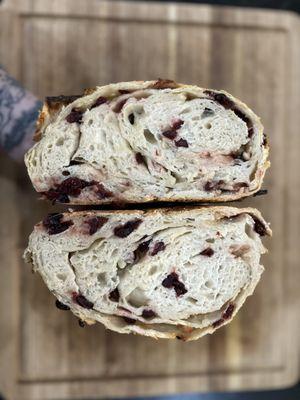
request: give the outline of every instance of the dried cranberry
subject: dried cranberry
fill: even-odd
[[[232,315],[235,307],[234,304],[229,304],[229,305],[225,311],[222,315],[222,317],[224,320],[229,319]]]
[[[51,235],[58,234],[68,229],[74,223],[70,220],[69,220],[62,222],[63,214],[53,213],[45,217],[43,221],[43,225],[47,230],[48,234]]]
[[[212,326],[215,328],[221,325],[222,323],[223,325],[224,319],[222,318],[218,320],[213,323]]]
[[[149,248],[149,245],[151,241],[151,238],[150,240],[140,243],[136,250],[134,252],[134,260],[137,261],[141,259],[147,252]]]
[[[174,288],[175,291],[177,296],[183,295],[183,294],[187,293],[187,289],[186,289],[184,284],[178,280],[178,275],[174,272],[170,274],[163,280],[162,285],[167,288],[170,289],[170,288]]]
[[[217,93],[213,91],[209,90],[205,90],[204,93],[205,94],[206,94],[211,98],[217,102],[221,105],[226,109],[230,109],[230,108],[234,107],[234,102],[225,95],[226,94],[221,93]]]
[[[186,289],[184,284],[183,283],[178,281],[174,286],[175,291],[177,296],[180,296],[185,294],[186,292],[187,294],[187,289]]]
[[[170,289],[171,288],[174,286],[174,282],[178,280],[178,275],[176,273],[172,273],[170,274],[163,280],[162,285],[166,288]]]
[[[140,153],[136,153],[135,156],[136,161],[138,164],[142,164],[147,165],[146,162],[145,157]]]
[[[131,125],[134,125],[135,119],[135,117],[133,113],[131,113],[130,115],[129,113],[128,119]]]
[[[91,107],[90,109],[92,109],[101,105],[102,104],[103,104],[107,102],[107,98],[106,98],[102,96],[100,96]]]
[[[159,241],[161,242],[156,242],[154,245],[153,249],[151,253],[151,257],[152,256],[156,255],[159,252],[164,250],[166,246],[165,245],[163,241]]]
[[[142,313],[142,317],[145,319],[150,319],[155,317],[158,315],[152,310],[150,309],[146,310],[148,309],[144,309]]]
[[[101,199],[112,197],[113,197],[113,193],[109,190],[104,187],[102,183],[97,183],[96,186],[96,192],[95,192],[98,198],[99,197]]]
[[[72,295],[74,301],[79,305],[84,308],[88,309],[92,309],[94,305],[94,303],[93,303],[87,299],[82,295],[75,292]]]
[[[207,181],[204,186],[204,189],[207,191],[217,190],[220,189],[221,185],[225,184],[224,183],[223,179],[218,181]]]
[[[212,325],[214,328],[219,326],[224,323],[227,319],[231,318],[232,315],[235,307],[234,304],[229,304],[229,305],[225,311],[223,313],[221,318],[213,323]]]
[[[73,122],[80,123],[82,122],[82,118],[83,110],[81,110],[78,108],[73,108],[66,118],[66,121],[70,123],[75,123]]]
[[[207,248],[205,249],[201,252],[199,253],[204,256],[210,257],[214,254],[214,250],[211,248]]]
[[[62,303],[57,299],[55,303],[56,307],[61,310],[67,311],[70,310],[70,307]]]
[[[65,194],[72,196],[76,196],[75,197],[80,195],[82,189],[88,186],[89,186],[89,182],[83,180],[76,177],[70,177],[65,180],[56,188],[60,193]]]
[[[176,138],[177,134],[176,130],[167,130],[163,132],[162,131],[162,135],[171,140],[174,140]]]
[[[172,125],[172,130],[177,130],[181,128],[181,127],[184,123],[184,121],[180,119],[176,120]]]
[[[89,234],[92,235],[104,225],[108,220],[108,218],[106,217],[95,217],[86,221],[86,222],[89,226]]]
[[[53,202],[51,203],[54,204],[56,202],[58,197],[59,197],[60,193],[57,191],[53,189],[48,190],[47,192],[43,192],[43,193],[49,201]]]
[[[118,102],[117,103],[114,107],[113,111],[116,113],[120,113],[128,99],[127,98],[122,100],[121,100]]]
[[[175,145],[178,147],[183,147],[187,148],[189,147],[188,142],[184,139],[180,138],[182,139],[180,139],[176,141],[175,140]]]
[[[131,90],[120,89],[118,90],[121,95],[126,94],[132,93],[131,92]]]
[[[69,177],[56,186],[55,188],[43,193],[47,198],[53,202],[57,201],[59,202],[66,203],[70,202],[69,201],[68,195],[76,197],[80,195],[82,189],[88,186],[93,185],[93,182],[88,182],[83,180],[76,177]]]
[[[66,176],[70,175],[70,172],[68,171],[64,171],[63,170],[62,175]]]
[[[108,297],[111,301],[118,302],[120,297],[120,296],[118,288],[115,288],[114,290],[110,292]]]
[[[151,238],[150,240],[140,243],[137,249],[138,251],[143,252],[147,252],[149,248],[149,245],[151,241]]]
[[[136,320],[128,317],[123,316],[125,317],[122,317],[126,323],[131,324],[135,324],[136,322]]]
[[[138,227],[142,222],[142,220],[141,219],[137,219],[135,220],[129,221],[122,225],[118,226],[114,228],[114,233],[117,237],[124,238],[130,235],[133,231],[137,229]]]
[[[265,225],[256,217],[252,215],[252,219],[254,220],[254,230],[261,236],[265,236],[267,232]]]

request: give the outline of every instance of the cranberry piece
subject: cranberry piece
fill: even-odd
[[[44,194],[47,198],[53,202],[58,201],[62,203],[68,203],[69,201],[68,195],[76,197],[80,195],[82,189],[93,184],[92,182],[88,182],[80,179],[76,177],[69,177],[61,183],[57,185],[55,189],[51,189],[47,192],[44,192]]]
[[[157,315],[153,310],[149,309],[150,310],[144,309],[142,313],[142,317],[145,319],[151,319],[157,316]]]
[[[172,273],[170,274],[163,280],[162,284],[164,287],[169,289],[173,287],[174,283],[174,280],[175,282],[178,278],[178,275],[176,273]]]
[[[66,176],[70,175],[70,172],[68,171],[64,171],[63,170],[62,175]]]
[[[184,121],[180,119],[176,120],[172,125],[172,130],[177,130],[181,128],[181,127],[184,123]]]
[[[176,147],[183,147],[187,148],[189,147],[188,142],[184,139],[180,138],[182,139],[180,139],[176,141],[175,142]]]
[[[129,113],[128,119],[131,125],[134,125],[135,119],[135,117],[133,113],[131,113],[130,115]]]
[[[56,200],[57,202],[62,203],[69,203],[70,201],[68,195],[64,194],[59,194]]]
[[[55,303],[56,307],[61,310],[67,311],[70,310],[70,307],[62,303],[57,299]]]
[[[136,322],[136,320],[128,317],[122,317],[125,322],[129,324],[135,324]]]
[[[126,94],[132,93],[131,92],[130,90],[120,89],[118,90],[121,95]]]
[[[120,113],[128,99],[127,98],[122,100],[121,100],[118,102],[117,103],[114,107],[113,111],[116,113]]]
[[[138,219],[130,221],[122,225],[118,226],[114,228],[114,233],[117,237],[124,238],[130,235],[133,231],[137,229],[138,227],[142,222],[142,220],[141,219]]]
[[[80,195],[82,189],[89,185],[89,182],[83,180],[75,177],[69,177],[60,184],[58,189],[61,193],[66,194],[71,196],[75,196],[75,197]]]
[[[118,302],[120,297],[120,296],[118,288],[115,288],[114,290],[110,292],[108,297],[111,301]]]
[[[229,304],[229,305],[225,311],[222,315],[222,317],[224,320],[229,319],[232,315],[235,307],[234,304]]]
[[[94,305],[94,303],[93,303],[87,299],[86,298],[86,297],[80,294],[74,292],[72,295],[74,301],[79,305],[84,308],[88,309],[92,309]]]
[[[163,241],[159,241],[161,242],[156,242],[154,245],[153,249],[151,253],[151,257],[152,256],[156,255],[159,252],[164,250],[166,246],[165,245]]]
[[[104,187],[102,183],[99,183],[95,186],[97,187],[96,191],[96,195],[101,199],[112,197],[113,197],[113,193],[109,190]]]
[[[256,217],[252,215],[252,219],[254,220],[254,230],[261,236],[265,236],[267,232],[267,231],[263,223]]]
[[[86,221],[86,222],[89,226],[89,234],[92,235],[98,231],[108,220],[108,218],[106,217],[95,217]]]
[[[211,248],[207,248],[205,249],[201,252],[199,253],[204,256],[210,257],[214,254],[214,250]]]
[[[47,230],[48,234],[51,235],[58,234],[68,229],[74,223],[70,220],[69,220],[62,222],[63,214],[53,213],[45,217],[43,221],[43,225]]]
[[[139,252],[143,252],[143,253],[148,251],[150,242],[151,242],[151,238],[150,240],[140,243],[137,249]]]
[[[212,325],[214,328],[220,326],[222,323],[223,325],[224,319],[222,318],[218,320],[213,323]]]
[[[102,104],[103,104],[107,102],[107,98],[106,98],[102,96],[100,96],[91,107],[90,109],[92,109],[101,105]]]
[[[167,130],[163,132],[162,131],[162,135],[167,138],[171,140],[174,140],[176,138],[177,134],[176,130]]]
[[[151,241],[151,238],[150,240],[140,243],[136,250],[134,252],[134,261],[139,261],[147,252],[149,248],[149,245]]]
[[[234,107],[234,102],[228,98],[225,94],[221,93],[217,93],[213,91],[209,90],[205,90],[204,93],[205,94],[206,94],[211,98],[217,102],[221,105],[226,109],[230,109]]]
[[[145,158],[141,153],[136,153],[135,156],[136,162],[139,164],[143,164],[147,166]]]
[[[78,108],[73,108],[66,118],[66,121],[70,123],[81,123],[82,121],[82,117],[83,111]]]
[[[187,294],[187,289],[185,287],[183,283],[178,281],[179,282],[175,284],[174,287],[177,297],[178,297],[185,294],[186,292]]]
[[[177,273],[174,272],[170,274],[163,280],[162,285],[167,288],[170,289],[170,288],[174,288],[175,291],[177,296],[178,297],[188,292],[187,291],[187,290],[182,282],[179,281]]]
[[[224,181],[222,180],[218,180],[220,181],[207,181],[204,186],[204,189],[207,191],[217,190],[221,188],[219,187],[224,184]]]

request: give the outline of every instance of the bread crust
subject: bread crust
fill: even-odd
[[[155,329],[155,324],[144,324],[141,322],[135,325],[128,325],[124,327],[118,327],[113,322],[112,316],[103,314],[97,314],[97,321],[104,324],[106,328],[122,333],[134,333],[155,338],[162,338],[171,339],[178,338],[184,341],[195,340],[207,334],[211,334],[221,326],[223,326],[230,322],[241,307],[247,297],[252,294],[258,280],[253,282],[234,299],[234,309],[232,314],[228,319],[224,320],[220,326],[211,325],[204,328],[193,328],[185,327],[182,333],[178,334],[178,325],[174,325],[174,331],[170,330],[165,332]],[[132,218],[133,213],[135,217],[138,215],[142,216],[160,214],[158,213],[176,215],[188,212],[195,213],[213,214],[214,218],[217,220],[224,218],[230,218],[245,213],[256,218],[264,227],[267,235],[271,236],[272,232],[269,226],[265,221],[259,211],[253,208],[240,208],[224,206],[209,206],[197,207],[191,206],[189,207],[183,207],[161,208],[145,210],[98,211],[83,211],[69,212],[62,214],[68,219],[86,217],[117,215],[127,215]],[[92,324],[96,322],[93,318],[87,316],[79,310],[71,308],[73,313],[79,318],[88,324]],[[33,262],[31,258],[30,250],[28,250],[25,256],[29,262]],[[53,293],[57,295],[54,290]]]

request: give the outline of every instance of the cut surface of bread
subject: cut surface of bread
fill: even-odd
[[[129,203],[141,203],[153,201],[227,201],[251,195],[260,189],[265,172],[268,167],[268,147],[259,118],[243,103],[226,92],[205,89],[195,86],[179,84],[172,81],[160,80],[156,81],[137,81],[112,84],[89,90],[82,96],[48,98],[40,114],[36,138],[38,142],[26,153],[25,160],[29,175],[36,190],[53,202],[80,204]]]
[[[144,211],[137,210],[119,211],[85,211],[60,214],[51,214],[35,226],[24,256],[40,274],[48,287],[58,300],[61,307],[69,308],[80,320],[90,323],[99,321],[108,328],[121,333],[133,333],[160,338],[178,338],[184,340],[193,340],[213,331],[230,321],[240,308],[247,296],[251,295],[260,278],[263,269],[259,258],[265,250],[260,237],[271,234],[270,229],[257,210],[250,208],[221,207],[159,209]]]

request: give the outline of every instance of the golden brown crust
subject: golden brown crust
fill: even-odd
[[[159,78],[155,83],[150,85],[148,88],[159,89],[168,89],[166,88],[174,89],[180,87],[180,84],[179,84],[172,80],[167,79],[163,79]]]

